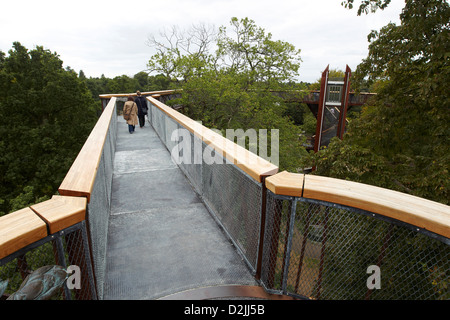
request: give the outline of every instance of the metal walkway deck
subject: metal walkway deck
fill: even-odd
[[[123,119],[119,117],[112,189],[111,212],[109,223],[106,271],[103,299],[157,299],[186,290],[211,286],[246,285],[254,286],[258,285],[243,260],[216,223],[178,166],[172,162],[170,154],[148,122],[142,130],[138,125],[134,134],[129,134],[127,126]]]

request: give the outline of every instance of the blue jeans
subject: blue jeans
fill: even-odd
[[[129,132],[130,134],[134,132],[135,130],[135,126],[133,125],[128,125]]]

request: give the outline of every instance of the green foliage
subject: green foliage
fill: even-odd
[[[449,181],[448,177],[450,163],[449,132],[450,114],[448,95],[448,86],[450,82],[449,55],[449,25],[450,11],[448,2],[436,0],[431,1],[417,0],[407,2],[400,17],[401,25],[388,24],[378,32],[372,32],[369,36],[369,56],[357,67],[354,80],[359,88],[370,88],[378,94],[371,106],[364,107],[359,117],[351,121],[343,141],[335,140],[324,150],[315,155],[311,155],[306,163],[311,166],[312,160],[317,166],[319,174],[371,184],[404,192],[447,204],[449,203]]]
[[[193,119],[201,121],[206,127],[218,129],[224,132],[228,129],[254,129],[279,130],[279,142],[280,168],[296,172],[298,159],[307,153],[302,146],[301,131],[286,114],[287,109],[284,101],[272,93],[271,90],[285,89],[297,74],[300,63],[299,51],[290,44],[282,41],[274,41],[271,34],[267,33],[248,18],[242,19],[232,18],[230,24],[232,28],[230,33],[226,27],[221,27],[216,38],[217,51],[213,54],[205,50],[207,42],[199,45],[200,49],[188,51],[172,45],[158,46],[167,48],[153,56],[149,63],[149,68],[166,72],[167,77],[178,80],[183,90],[181,101],[174,102],[184,106],[183,112]],[[197,33],[198,39],[210,39],[210,35]],[[177,33],[173,37],[189,41]],[[272,144],[269,139],[268,146]]]
[[[374,13],[375,12],[379,9],[383,10],[384,9],[390,4],[391,0],[362,0],[358,8],[357,14],[360,15],[363,13],[368,14],[370,9],[370,12]],[[346,8],[353,9],[353,6],[354,0],[347,0],[340,3]]]
[[[62,62],[57,55],[39,46],[32,50],[28,50],[19,43],[15,42],[7,57],[3,52],[0,56],[0,176],[1,212],[6,213],[10,210],[33,203],[37,200],[54,194],[96,121],[96,106],[84,82],[80,80],[75,72],[63,69]]]
[[[224,67],[248,76],[249,84],[258,84],[274,90],[282,83],[293,79],[298,73],[301,61],[300,56],[300,50],[296,50],[294,46],[290,43],[278,40],[272,40],[272,33],[266,33],[264,29],[257,26],[254,21],[247,18],[239,20],[235,16],[230,22],[233,33],[230,35],[225,27],[221,27],[219,32],[217,44],[218,46],[218,57]]]
[[[145,72],[139,72],[131,78],[126,75],[117,76],[112,79],[111,78],[107,78],[103,75],[99,78],[92,78],[94,77],[86,78],[87,77],[82,78],[91,92],[94,99],[98,99],[100,94],[113,93],[133,93],[138,90],[142,92],[149,91],[154,91],[172,89],[176,87],[172,81],[161,74],[152,76],[150,76]]]

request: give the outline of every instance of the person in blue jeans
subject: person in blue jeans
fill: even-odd
[[[126,101],[123,108],[123,115],[125,120],[127,121],[129,132],[131,134],[135,131],[135,127],[138,123],[138,118],[137,113],[138,115],[138,109],[137,105],[134,101],[134,97],[130,96],[129,95],[127,103]],[[126,119],[126,116],[128,116],[128,119]]]
[[[148,111],[147,102],[145,97],[141,95],[141,92],[139,91],[136,92],[137,96],[135,100],[135,101],[138,107],[138,116],[140,128],[143,128],[145,125],[145,115],[147,115]]]

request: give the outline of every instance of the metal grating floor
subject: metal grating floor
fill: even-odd
[[[159,299],[179,292],[197,288],[212,286],[247,285],[253,286],[257,284],[244,261],[216,223],[180,169],[172,161],[169,152],[148,123],[141,129],[137,126],[134,134],[129,134],[125,121],[119,117],[112,189],[111,210],[109,224],[105,282],[103,299]]]

